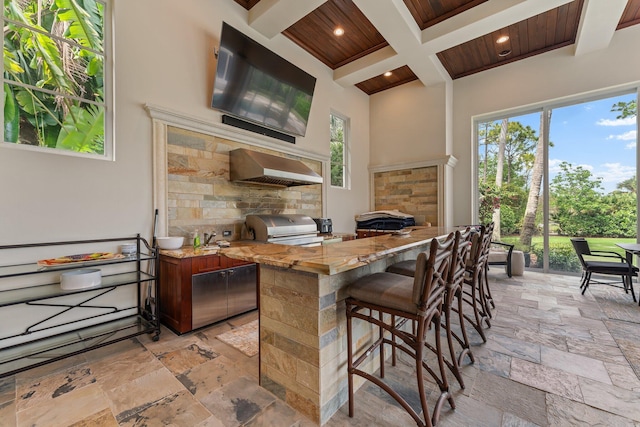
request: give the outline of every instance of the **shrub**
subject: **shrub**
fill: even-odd
[[[564,244],[552,244],[549,248],[549,270],[578,272],[581,271],[581,264],[572,246]],[[532,267],[542,268],[543,252],[543,245],[533,245],[531,251],[537,260],[536,265],[532,265]]]

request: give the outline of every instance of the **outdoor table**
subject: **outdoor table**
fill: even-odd
[[[633,266],[633,255],[637,255],[640,256],[640,243],[618,243],[615,245],[625,250],[626,259],[629,265]],[[639,304],[640,306],[640,298],[638,298]]]

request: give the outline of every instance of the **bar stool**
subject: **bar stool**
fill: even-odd
[[[443,310],[444,316],[444,324],[450,355],[450,360],[444,359],[445,363],[457,379],[460,386],[463,390],[465,386],[460,370],[465,356],[469,357],[471,364],[475,362],[470,346],[464,323],[462,289],[468,261],[468,257],[470,250],[472,233],[469,227],[462,233],[456,231],[456,239],[452,253],[452,260],[447,282],[447,289],[445,294]],[[416,260],[409,260],[396,263],[388,267],[386,271],[413,277],[415,273]],[[452,327],[452,312],[457,312],[460,329],[460,334],[455,333]],[[462,349],[457,358],[453,342],[454,338]],[[458,307],[455,311],[452,308],[455,302]]]
[[[479,232],[473,233],[470,254],[467,264],[467,268],[464,280],[462,299],[472,308],[472,315],[463,312],[464,318],[478,333],[484,342],[488,341],[483,329],[483,320],[488,327],[491,327],[489,316],[489,303],[486,294],[488,287],[485,282],[485,271],[491,239],[491,234],[487,232],[493,228],[490,224],[489,227],[483,226],[479,226]],[[454,307],[453,312],[458,311]]]
[[[452,232],[443,242],[434,239],[431,243],[428,255],[424,252],[420,253],[416,261],[415,276],[411,277],[385,272],[376,273],[360,278],[350,285],[348,289],[349,296],[346,300],[348,369],[349,414],[352,418],[354,411],[354,395],[353,376],[358,375],[372,382],[384,390],[408,412],[418,425],[431,427],[437,423],[443,403],[448,400],[450,407],[455,410],[455,402],[449,390],[440,339],[440,326],[447,278],[449,274],[452,251],[456,240]],[[382,380],[384,376],[384,347],[385,343],[404,352],[415,359],[417,385],[423,416],[422,417],[411,407],[407,401]],[[378,338],[354,360],[352,318],[358,318],[379,327]],[[440,395],[435,405],[432,417],[430,417],[424,385],[424,373],[430,374],[440,389]],[[380,351],[380,379],[358,368],[378,347]],[[425,348],[433,351],[437,358],[438,364],[437,372],[423,360]],[[426,336],[430,329],[434,333],[435,342],[433,346],[427,344]],[[403,327],[407,322],[411,322],[416,326],[407,332]],[[385,337],[385,332],[391,333],[391,339]],[[373,316],[374,310],[379,315]],[[386,322],[385,317],[391,321]]]
[[[486,251],[486,259],[484,263],[483,270],[484,300],[485,306],[485,310],[489,318],[492,318],[491,308],[495,308],[495,304],[492,297],[489,285],[488,278],[489,262],[489,258],[491,250],[491,239],[493,235],[494,226],[495,222],[492,222],[488,224],[487,223],[485,232],[490,242],[482,249]],[[510,265],[509,270],[510,272]]]

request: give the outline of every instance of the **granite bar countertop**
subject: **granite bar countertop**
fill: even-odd
[[[229,248],[221,248],[217,253],[233,258],[278,267],[327,275],[337,274],[360,267],[393,254],[403,252],[422,245],[434,238],[443,237],[457,228],[426,227],[416,229],[405,235],[397,235],[389,234],[380,236],[351,240],[332,244],[313,247],[304,247],[275,244],[253,244],[249,243],[239,244],[234,244]]]

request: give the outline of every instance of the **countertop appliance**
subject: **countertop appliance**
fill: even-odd
[[[332,232],[332,220],[329,218],[314,218],[314,220],[317,226],[317,231],[322,234],[331,234]]]
[[[252,239],[260,242],[302,246],[316,246],[321,244],[325,237],[318,236],[316,222],[310,217],[306,215],[296,214],[267,214],[265,215],[247,215],[245,222],[246,228]]]

